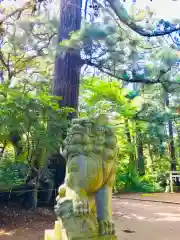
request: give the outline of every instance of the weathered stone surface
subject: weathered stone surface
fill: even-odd
[[[108,118],[104,115],[92,118],[78,119],[74,120],[71,127],[68,132],[67,137],[64,143],[65,147],[62,154],[67,159],[67,169],[66,173],[65,184],[59,188],[59,194],[57,198],[57,204],[55,207],[55,212],[58,218],[61,222],[61,229],[68,235],[62,238],[63,240],[88,239],[116,239],[114,225],[112,222],[112,188],[115,177],[115,161],[117,153],[117,142],[113,127],[110,123]],[[60,238],[56,240],[61,240]]]

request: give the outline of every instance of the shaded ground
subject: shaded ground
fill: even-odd
[[[6,208],[8,207],[0,208],[0,240],[39,240],[43,239],[45,229],[51,229],[54,222],[55,217],[54,216],[53,211],[54,210],[42,208],[44,209],[39,209],[35,212],[23,210],[21,209],[15,208],[11,206],[12,207]]]
[[[152,240],[152,238],[159,240],[179,240],[180,208],[180,194],[169,194],[147,195],[144,196],[127,194],[129,195],[123,195],[113,198],[113,215],[116,226],[118,238],[120,240],[136,240],[143,239]],[[15,210],[0,207],[0,240],[43,240],[44,230],[52,228],[55,218],[52,210],[44,209],[38,209],[36,213],[24,211],[16,208]],[[126,199],[127,198],[138,198],[142,200],[151,200],[160,201],[160,200],[173,202],[179,202],[179,205],[175,204],[157,202]]]

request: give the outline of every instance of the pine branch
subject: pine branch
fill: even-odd
[[[15,9],[15,10],[5,16],[1,19],[0,20],[0,25],[1,25],[8,19],[16,15],[16,14],[20,14],[25,10],[33,6],[31,2],[32,1],[29,1],[25,3],[23,7]]]
[[[149,31],[144,29],[138,25],[134,23],[135,22],[131,19],[126,10],[121,3],[120,0],[107,0],[107,1],[121,22],[123,23],[137,33],[142,36],[147,37],[155,37],[162,36],[170,34],[174,32],[180,31],[180,24],[175,25],[177,26],[172,26],[164,31]]]
[[[146,78],[143,79],[134,77],[132,78],[124,78],[124,77],[112,72],[111,70],[107,68],[105,69],[96,63],[94,63],[89,60],[85,60],[84,63],[84,64],[88,64],[86,65],[91,66],[96,68],[100,71],[110,76],[111,77],[124,81],[124,82],[135,83],[151,84],[164,83],[161,80],[162,77],[172,69],[170,68],[169,68],[166,70],[161,70],[159,76],[156,80],[153,80]],[[179,82],[175,81],[170,81],[167,83],[174,84],[180,84]]]

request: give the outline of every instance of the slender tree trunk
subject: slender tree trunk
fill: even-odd
[[[136,175],[136,166],[135,155],[133,151],[130,152],[129,161],[129,172],[132,177]],[[132,141],[130,132],[129,127],[129,123],[127,119],[124,120],[125,126],[125,132],[129,145],[132,145]]]
[[[143,147],[142,134],[137,122],[136,122],[135,126],[136,132],[136,146],[137,162],[137,169],[140,176],[146,175],[145,174],[145,165],[144,156]],[[141,86],[136,84],[137,83],[133,83],[133,90],[138,90],[136,89],[141,88]],[[133,54],[136,55],[136,52]],[[133,57],[135,57],[134,55]],[[135,62],[134,63],[135,65]]]
[[[147,145],[150,158],[151,163],[151,167],[152,171],[155,171],[154,166],[154,159],[151,147],[150,143],[147,144]]]
[[[55,76],[53,84],[53,95],[62,97],[62,100],[60,100],[60,106],[73,108],[77,111],[78,105],[79,88],[81,64],[80,51],[78,50],[70,50],[65,53],[59,53],[59,49],[57,49],[57,53],[55,65]],[[81,26],[81,10],[82,0],[60,0],[60,19],[58,37],[58,43],[69,38],[71,32],[79,30]]]
[[[177,138],[178,155],[179,155],[180,158],[180,128],[177,124],[176,126]]]
[[[145,166],[144,157],[143,146],[142,135],[141,131],[136,123],[136,143],[137,159],[137,168],[140,176],[146,175],[145,174]]]
[[[173,129],[173,124],[171,120],[169,120],[168,123],[169,139],[169,150],[171,161],[171,169],[172,171],[176,171],[176,161],[175,146],[174,142]],[[168,107],[170,106],[169,100],[169,96],[167,92],[165,92],[165,106]]]

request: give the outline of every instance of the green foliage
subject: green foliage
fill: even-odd
[[[0,140],[7,140],[6,138],[11,134],[9,133],[17,132],[21,135],[25,135],[26,140],[28,141],[28,135],[31,139],[32,142],[33,140],[35,145],[39,144],[39,148],[46,148],[47,146],[51,147],[50,152],[55,148],[56,144],[50,136],[53,135],[61,142],[61,137],[66,126],[66,117],[69,110],[64,108],[65,109],[60,109],[57,102],[60,98],[51,96],[43,92],[39,92],[39,96],[34,95],[36,94],[23,92],[20,88],[9,88],[5,85],[1,85],[0,87],[2,95],[1,95],[0,118]],[[51,127],[51,131],[48,127],[48,123]]]
[[[137,90],[129,92],[126,96],[126,98],[131,99],[131,100],[138,96],[140,92],[140,90]]]
[[[91,40],[92,41],[104,40],[109,36],[113,35],[116,31],[116,29],[114,26],[110,25],[103,25],[99,23],[92,23],[90,24],[85,24],[79,31],[73,32],[72,31],[70,40],[65,40],[60,43],[60,45],[68,49],[71,48],[77,48],[81,46],[83,44],[85,44]],[[112,44],[111,42],[110,44]]]
[[[94,78],[83,78],[81,85],[80,113],[83,117],[85,114],[92,115],[102,112],[107,112],[116,125],[117,135],[119,147],[119,153],[117,161],[118,166],[116,180],[115,188],[117,191],[140,192],[146,192],[163,191],[165,188],[158,176],[170,170],[170,161],[168,145],[168,134],[166,130],[166,124],[168,120],[178,116],[176,115],[173,109],[168,109],[163,107],[164,102],[161,102],[157,95],[158,91],[158,87],[153,87],[151,91],[151,96],[149,93],[150,89],[148,87],[148,92],[145,87],[142,92],[141,90],[133,91],[122,87],[121,83],[114,80],[109,81],[93,77]],[[138,161],[137,148],[138,141],[137,128],[141,133],[141,140],[143,144],[144,160],[146,174],[142,177],[138,175],[137,162]],[[131,139],[130,143],[127,135],[128,131]]]
[[[37,165],[35,166],[40,168],[44,166],[46,162],[46,152],[50,154],[57,151],[61,145],[62,141],[62,137],[67,128],[68,123],[67,118],[67,114],[73,109],[63,108],[59,108],[58,101],[60,98],[49,95],[45,89],[39,89],[38,96],[34,92],[23,91],[22,86],[9,87],[5,84],[1,84],[0,87],[1,100],[0,111],[0,143],[3,148],[5,142],[9,144],[5,146],[5,150],[1,157],[0,169],[1,173],[0,182],[8,185],[20,183],[25,176],[20,173],[23,171],[23,164],[30,166]],[[13,143],[11,136],[20,136],[21,140],[17,144]],[[7,147],[11,145],[11,150]],[[21,153],[18,153],[19,149]],[[11,151],[12,155],[9,155]]]
[[[81,94],[83,102],[83,104],[86,104],[86,111],[90,114],[96,114],[96,111],[100,110],[101,111],[110,112],[108,113],[113,112],[113,111],[126,118],[130,118],[134,115],[135,115],[138,108],[133,103],[133,101],[130,103],[126,97],[127,94],[131,91],[121,87],[121,83],[117,81],[113,81],[109,82],[101,80],[97,78],[94,77],[92,78],[82,80],[84,81],[82,85],[81,86]],[[101,102],[101,108],[98,106],[99,102]]]
[[[143,177],[139,177],[138,175],[130,176],[131,175],[127,172],[120,169],[118,169],[116,175],[116,180],[114,188],[116,192],[138,192],[147,193],[160,192],[164,191],[164,187],[166,186],[162,186],[159,182],[156,181],[156,177],[155,177],[148,175],[147,175]]]
[[[0,164],[0,189],[5,190],[11,189],[13,187],[24,183],[24,180],[27,175],[29,169],[28,165],[21,162],[12,161],[9,159],[5,160],[7,161],[1,161]]]

